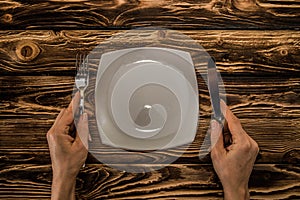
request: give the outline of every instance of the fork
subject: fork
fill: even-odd
[[[84,93],[89,83],[89,71],[88,56],[87,56],[84,54],[77,54],[76,57],[76,65],[77,73],[75,79],[76,88],[79,90],[80,94],[80,98],[79,113],[81,116],[84,112]]]
[[[77,54],[76,57],[76,67],[77,73],[75,77],[75,84],[80,93],[80,98],[79,113],[81,116],[84,112],[84,93],[89,83],[89,71],[88,56],[87,56],[84,54]],[[85,162],[82,167],[84,168],[85,166]],[[90,139],[90,134],[89,137]]]

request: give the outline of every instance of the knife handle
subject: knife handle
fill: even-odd
[[[228,124],[226,119],[224,119],[223,130],[222,130],[224,145],[225,148],[231,145],[232,143],[232,136],[229,129]]]

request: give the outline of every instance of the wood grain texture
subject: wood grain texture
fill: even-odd
[[[270,118],[300,118],[300,78],[270,77],[244,77],[224,76],[223,80],[228,102],[235,114],[241,118],[255,118],[259,117]],[[60,109],[67,106],[71,99],[71,95],[74,89],[74,77],[60,76],[1,76],[0,81],[1,89],[0,94],[1,116],[4,120],[7,117],[15,118],[28,117],[54,117]],[[201,76],[199,74],[198,79],[200,117],[210,117],[211,111],[208,88]],[[91,73],[90,78],[90,84],[86,91],[87,107],[90,111],[94,110],[95,100],[95,74]]]
[[[49,163],[49,155],[45,135],[62,107],[66,107],[70,101],[73,88],[73,77],[47,76],[22,76],[12,77],[9,76],[5,77],[0,77],[1,89],[0,96],[1,104],[0,123],[1,143],[0,158],[3,163],[37,163],[35,164]],[[300,78],[260,78],[244,77],[238,80],[234,77],[225,77],[224,82],[230,106],[233,112],[240,118],[245,129],[259,144],[261,151],[257,162],[262,163],[298,163],[300,160],[300,147],[299,143],[300,137],[300,125],[299,118],[300,100],[299,96],[300,84]],[[186,153],[181,156],[177,163],[206,163],[210,162],[209,158],[199,159],[199,149],[208,128],[211,110],[207,88],[199,78],[200,98],[200,113],[199,128],[195,142],[191,145]],[[114,162],[114,155],[120,153],[109,147],[101,146],[95,121],[93,117],[93,112],[90,112],[90,128],[94,142],[90,144],[92,151],[106,159],[112,157],[110,162]],[[171,152],[155,155],[155,157],[137,156],[137,159],[149,162],[149,159],[162,161],[166,158],[172,157],[177,153],[182,153],[184,149],[179,149]],[[90,80],[91,84],[88,89],[86,107],[90,110],[94,110],[94,91],[93,80]],[[91,157],[88,162],[92,163],[99,162]],[[118,160],[122,163],[125,160]]]
[[[17,163],[15,164],[28,163],[39,164],[50,163],[48,146],[46,139],[46,133],[50,127],[53,121],[28,119],[19,119],[6,120],[6,124],[0,124],[1,132],[1,138],[0,159],[2,164]],[[286,163],[297,164],[300,162],[299,129],[299,120],[280,120],[272,119],[266,120],[242,119],[243,126],[250,136],[257,141],[260,147],[260,152],[256,163]],[[181,148],[166,152],[158,152],[157,154],[149,156],[141,153],[137,153],[135,159],[142,163],[160,163],[174,158],[183,153],[176,163],[211,163],[210,159],[207,155],[199,161],[199,150],[202,143],[208,127],[209,119],[201,121],[201,127],[198,131],[194,142],[189,147],[186,152]],[[102,145],[96,131],[96,127],[91,125],[90,127],[92,134],[93,141],[90,145],[90,150],[94,155],[99,156],[108,163],[127,163],[126,157],[121,159],[121,152],[113,148]],[[92,156],[89,156],[87,163],[99,163],[99,161]]]
[[[125,48],[159,44],[164,47],[177,48],[190,52],[194,61],[198,61],[197,53],[198,49],[192,42],[170,31],[143,32],[139,34],[129,34],[132,38],[117,39],[117,43],[111,43],[108,39],[122,30],[148,26],[157,26],[179,30],[203,46],[208,53],[216,58],[218,68],[222,75],[230,108],[240,119],[246,131],[260,145],[260,151],[250,179],[251,199],[300,199],[300,61],[300,2],[293,0],[115,0],[88,1],[84,0],[50,0],[44,1],[2,0],[0,6],[0,199],[49,199],[52,175],[46,133],[54,121],[60,109],[69,104],[74,85],[75,65],[75,56],[77,52],[89,52],[101,43],[103,47],[103,52],[114,50],[114,45]],[[93,155],[100,156],[109,163],[113,163],[117,166],[126,163],[126,157],[119,151],[101,144],[93,114],[95,77],[100,55],[91,64],[91,83],[88,89],[86,107],[90,114],[89,122],[93,140],[90,144],[90,150],[94,154],[88,156],[87,167],[82,170],[77,178],[76,191],[77,199],[165,199],[222,199],[222,187],[213,169],[209,155],[199,159],[199,149],[209,125],[211,110],[207,88],[201,76],[206,71],[197,63],[195,67],[199,85],[200,115],[198,132],[194,141],[184,153],[183,147],[166,152],[149,155],[139,153],[133,158],[140,163],[156,163],[147,167],[157,167],[162,162],[183,153],[181,157],[172,164],[156,171],[138,174],[127,173],[101,164]],[[184,43],[187,47],[177,47]]]
[[[13,1],[5,0],[0,2],[0,26],[2,30],[17,29],[90,29],[117,28],[129,28],[149,26],[160,26],[175,29],[278,29],[299,29],[300,11],[300,5],[298,1],[292,1],[282,0],[278,1],[258,0],[248,0],[250,1],[236,0],[223,1],[215,0],[206,0],[202,1],[188,0],[181,1],[177,0],[158,0],[154,1],[148,0],[120,0],[108,1],[110,0],[96,1],[78,0],[66,1],[50,0],[42,2],[38,0],[31,1],[11,0]]]
[[[136,174],[120,172],[115,169],[100,165],[88,165],[85,169],[81,171],[77,179],[76,194],[78,199],[157,199],[222,199],[222,187],[211,165],[194,165],[190,164],[184,165],[180,165],[172,164],[160,170],[152,172]],[[51,169],[49,165],[34,165],[24,164],[20,165],[5,166],[1,168],[0,187],[0,198],[11,199],[23,198],[38,199],[46,199],[50,197]],[[296,199],[300,197],[299,188],[300,188],[299,177],[299,166],[287,165],[272,165],[255,165],[250,181],[250,191],[252,199]]]
[[[234,31],[230,30],[210,31],[200,31],[188,30],[179,32],[187,35],[205,48],[207,52],[217,60],[218,68],[223,75],[246,76],[280,76],[299,77],[300,67],[300,32],[290,31]],[[0,31],[0,74],[5,75],[62,75],[75,76],[75,56],[78,51],[91,51],[100,43],[105,51],[112,51],[115,47],[106,39],[121,31],[95,31],[89,30],[86,31]],[[125,48],[154,45],[158,42],[165,47],[180,48],[181,43],[191,47],[182,47],[182,49],[191,53],[196,64],[197,73],[204,73],[204,70],[197,66],[197,57],[194,57],[199,49],[194,47],[194,43],[168,31],[158,31],[148,35],[146,30],[145,33],[137,35],[133,34],[129,41],[128,38],[118,39],[114,45],[121,46]]]

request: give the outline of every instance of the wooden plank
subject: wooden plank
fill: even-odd
[[[276,77],[233,77],[224,76],[223,80],[229,105],[237,116],[243,118],[300,118],[300,78]],[[69,104],[74,87],[74,77],[60,76],[1,76],[0,81],[1,89],[0,93],[1,107],[1,113],[0,117],[5,118],[11,118],[32,117],[35,119],[42,117],[49,119],[48,115],[53,119],[57,113],[61,108],[65,107]],[[210,117],[211,113],[209,94],[206,84],[202,77],[197,73],[198,78],[200,117]],[[87,107],[92,113],[94,109],[95,77],[95,73],[91,73],[89,86],[86,93]]]
[[[211,165],[179,165],[173,164],[159,170],[146,173],[136,174],[120,172],[115,169],[100,165],[88,165],[85,169],[81,171],[77,179],[76,192],[78,199],[212,199],[222,199],[222,187]],[[51,173],[51,167],[48,165],[31,165],[18,165],[6,166],[1,168],[0,187],[0,198],[11,199],[15,199],[19,198],[26,199],[45,199],[50,197]],[[250,181],[250,193],[252,199],[296,199],[300,197],[299,189],[300,185],[299,180],[300,176],[299,171],[299,166],[287,165],[265,165],[255,165]]]
[[[299,11],[300,6],[299,2],[282,0],[275,1],[259,0],[242,1],[238,0],[226,1],[216,1],[206,0],[202,1],[180,0],[159,0],[155,1],[141,0],[88,1],[80,0],[63,2],[56,0],[50,0],[41,2],[37,0],[26,2],[19,0],[5,0],[0,2],[0,26],[2,30],[17,29],[92,29],[115,28],[129,28],[151,26],[160,26],[175,29],[278,29],[299,29]]]
[[[49,151],[46,139],[46,133],[51,125],[51,120],[41,119],[26,119],[15,119],[7,120],[6,123],[0,123],[1,132],[0,155],[0,161],[4,164],[41,164],[50,163]],[[273,119],[242,119],[241,121],[245,129],[251,137],[258,142],[260,148],[260,152],[256,162],[261,163],[292,163],[296,164],[300,162],[300,149],[299,140],[300,134],[299,129],[300,125],[298,119],[283,120]],[[208,128],[209,120],[202,119],[194,142],[186,150],[182,147],[178,149],[165,152],[159,152],[149,155],[141,153],[136,153],[135,159],[140,163],[147,163],[152,162],[157,163],[161,163],[174,158],[181,154],[180,158],[174,163],[189,163],[193,164],[202,163],[212,163],[208,155],[200,159],[199,156],[200,147],[203,142],[206,132]],[[90,150],[94,155],[98,156],[107,163],[127,163],[126,158],[122,152],[113,148],[101,144],[96,128],[93,124],[89,124],[92,135],[93,141],[90,145]],[[91,154],[88,159],[87,163],[100,163]]]
[[[8,76],[6,77],[0,77],[1,89],[0,95],[1,105],[0,121],[1,153],[1,160],[6,163],[42,163],[49,162],[48,150],[45,135],[62,107],[66,107],[70,101],[73,88],[73,77],[45,76],[18,76],[14,77]],[[240,118],[247,132],[259,143],[261,151],[258,162],[263,163],[298,163],[300,159],[299,149],[300,129],[299,114],[300,100],[299,96],[300,78],[259,78],[245,77],[237,80],[233,77],[225,77],[224,81],[227,91],[229,102],[234,113]],[[206,157],[200,161],[198,157],[199,149],[208,128],[211,110],[209,100],[207,88],[205,89],[204,81],[199,80],[200,96],[200,112],[199,129],[194,143],[190,146],[188,150],[177,162],[180,163],[206,163],[211,161]],[[90,112],[90,128],[94,141],[91,145],[91,149],[96,154],[108,158],[113,155],[120,153],[111,148],[101,145],[98,134],[96,123],[93,117],[94,103],[93,90],[93,81],[91,81],[87,99],[87,107]],[[161,154],[154,156],[159,156],[161,161],[162,157],[172,157],[177,153],[184,153],[182,148],[175,151]],[[149,162],[149,158],[140,154],[139,159],[145,159],[145,162]],[[98,161],[90,157],[89,162],[93,163]]]
[[[77,51],[92,51],[97,45],[102,44],[104,51],[111,51],[115,48],[127,48],[139,46],[154,46],[159,42],[161,46],[165,47],[182,49],[191,53],[196,64],[196,68],[199,73],[206,71],[198,65],[199,60],[197,56],[199,49],[195,47],[194,43],[168,31],[159,31],[149,34],[145,33],[138,36],[133,35],[129,41],[128,38],[118,39],[116,44],[105,41],[110,37],[120,31],[95,31],[91,30],[73,31],[47,31],[0,31],[0,74],[5,75],[74,75],[75,58]],[[293,76],[299,77],[300,67],[300,32],[294,31],[254,31],[212,30],[206,31],[188,30],[183,30],[179,32],[190,37],[205,48],[208,53],[216,58],[217,62],[218,68],[224,75],[245,76]],[[100,53],[93,62],[92,67],[96,68],[102,53]],[[180,44],[184,44],[191,47],[180,47]]]

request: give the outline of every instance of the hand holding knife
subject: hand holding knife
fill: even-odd
[[[223,126],[222,135],[223,133],[224,143],[224,147],[230,146],[232,142],[231,135],[230,131],[229,131],[227,122],[223,115],[221,111],[220,102],[218,79],[215,61],[213,57],[211,57],[208,61],[208,70],[207,68],[208,76],[208,87],[210,95],[211,102],[213,110],[213,117],[217,122]]]

